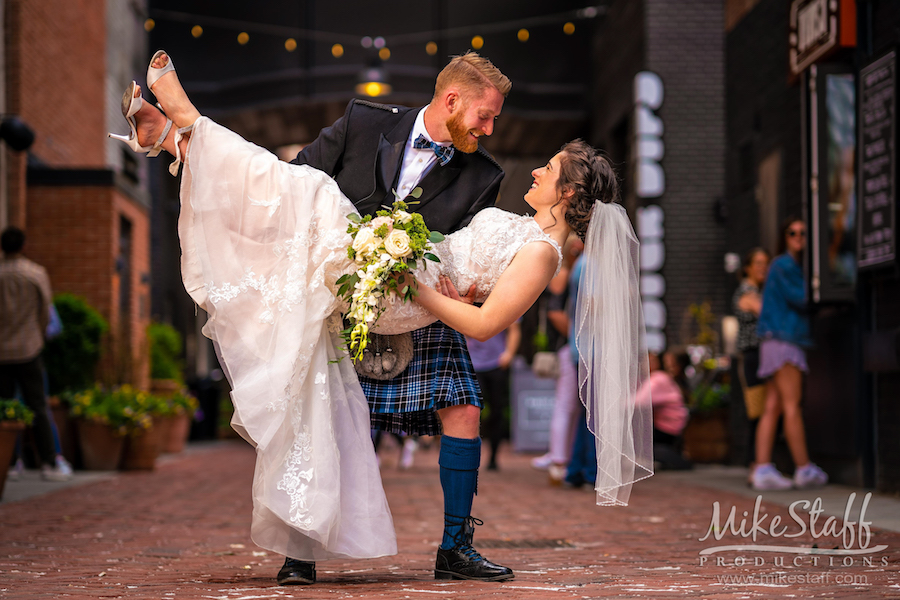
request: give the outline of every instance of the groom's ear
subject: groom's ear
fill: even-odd
[[[453,114],[462,107],[462,97],[458,90],[451,88],[444,92],[444,105],[449,114]]]

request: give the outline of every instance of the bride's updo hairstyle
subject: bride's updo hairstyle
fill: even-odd
[[[616,202],[619,198],[619,185],[617,175],[610,162],[604,155],[579,138],[566,144],[561,148],[560,171],[557,186],[560,192],[572,190],[573,194],[569,200],[569,206],[565,214],[566,221],[579,238],[584,242],[594,204],[598,200],[605,203]]]

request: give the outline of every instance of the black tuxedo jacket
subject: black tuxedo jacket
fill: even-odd
[[[395,198],[391,190],[396,188],[405,147],[420,109],[388,106],[361,100],[353,100],[348,105],[344,115],[331,126],[322,130],[316,140],[300,152],[292,163],[309,165],[327,173],[335,179],[343,193],[354,203],[361,214],[373,214],[384,206],[390,206]],[[446,167],[436,163],[418,184],[424,194],[409,208],[421,214],[428,228],[443,233],[450,233],[464,227],[478,211],[495,203],[504,172],[488,153],[479,147],[475,153],[466,154],[457,150]]]

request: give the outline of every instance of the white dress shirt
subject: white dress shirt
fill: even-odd
[[[428,107],[426,106],[419,111],[405,148],[399,176],[397,191],[401,198],[405,198],[417,185],[438,161],[437,157],[433,150],[428,147],[420,149],[413,147],[413,143],[420,134],[430,141],[434,141],[427,131],[424,122],[424,114]],[[450,146],[450,143],[438,143],[442,146]]]

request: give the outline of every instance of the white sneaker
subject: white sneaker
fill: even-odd
[[[552,464],[552,460],[549,453],[535,458],[531,461],[531,465],[534,469],[541,470],[548,470]]]
[[[56,468],[62,473],[68,475],[73,475],[73,469],[70,463],[60,454],[58,454],[55,460]]]
[[[398,467],[403,470],[409,469],[413,466],[414,458],[414,454],[418,447],[418,443],[416,439],[410,437],[405,440],[403,446]]]
[[[770,463],[757,465],[754,471],[751,479],[753,489],[758,491],[781,490],[792,489],[793,483],[791,479],[786,477],[782,474]]]
[[[56,466],[52,467],[49,465],[42,465],[41,472],[42,478],[47,481],[66,481],[72,478],[72,472],[66,473]]]
[[[828,475],[818,466],[811,462],[799,468],[794,472],[794,484],[799,489],[804,489],[824,486],[828,481]]]
[[[23,478],[25,469],[22,459],[17,459],[15,464],[9,469],[7,476],[7,480],[17,481]]]

